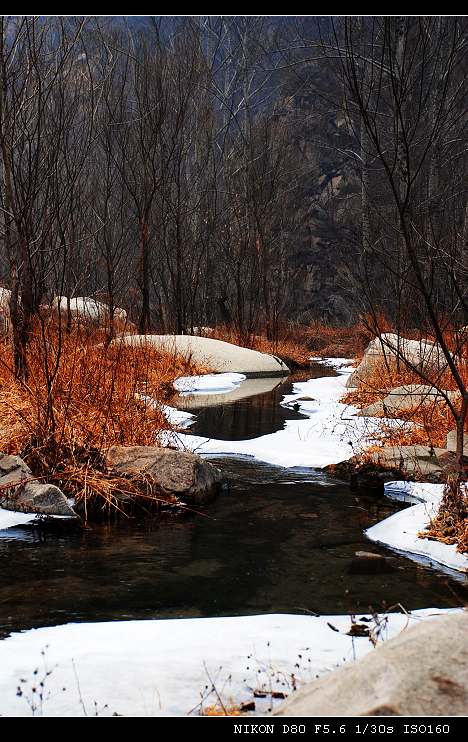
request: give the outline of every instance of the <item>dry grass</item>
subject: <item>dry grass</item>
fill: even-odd
[[[334,327],[319,323],[308,325],[289,323],[285,323],[278,329],[278,337],[272,341],[264,334],[251,334],[246,337],[241,335],[232,328],[222,325],[218,326],[210,333],[210,337],[251,348],[258,351],[275,355],[279,357],[292,369],[309,367],[311,357],[318,354],[322,356],[354,358],[361,354],[372,336],[362,323],[351,327]]]
[[[427,530],[418,535],[423,538],[433,539],[451,545],[456,544],[459,552],[468,554],[468,490],[465,484],[460,485],[457,477],[448,478],[439,512],[432,520]]]
[[[338,326],[330,326],[317,322],[309,326],[306,330],[305,334],[310,348],[318,354],[327,357],[336,357],[357,358],[361,356],[372,337],[372,333],[368,330],[365,323],[361,322],[348,327]]]
[[[454,418],[450,410],[443,400],[439,399],[431,404],[426,402],[409,410],[384,413],[386,418],[410,421],[415,424],[410,428],[386,427],[383,423],[380,438],[382,445],[410,445],[417,444],[428,445],[445,448],[447,435],[455,426]],[[343,399],[344,403],[349,404],[361,409],[382,399],[395,387],[426,383],[415,373],[405,368],[396,369],[383,363],[376,365],[366,377],[365,383],[361,383],[358,388],[350,390]],[[455,390],[455,385],[451,376],[446,372],[442,377],[434,375],[429,380],[431,384],[435,382],[447,390]],[[462,362],[461,366],[462,374],[468,379],[468,367]],[[454,401],[455,407],[461,402]]]
[[[203,368],[172,354],[160,352],[149,346],[132,347],[120,344],[106,346],[102,331],[75,325],[70,335],[59,331],[55,323],[37,323],[31,336],[28,354],[29,376],[25,383],[14,378],[12,351],[9,343],[2,342],[0,348],[0,451],[23,456],[37,476],[46,476],[48,481],[57,483],[85,509],[97,503],[101,509],[125,510],[125,496],[140,494],[145,507],[152,503],[158,507],[162,499],[171,500],[152,490],[149,482],[136,483],[109,475],[103,464],[103,453],[112,445],[155,445],[158,431],[170,428],[160,404],[170,401],[173,394],[172,382],[177,376],[203,372]],[[140,399],[141,391],[154,400],[154,404]]]
[[[220,704],[213,704],[211,705],[204,706],[200,713],[201,716],[241,716],[242,712],[239,706],[233,704],[225,706],[221,706]]]
[[[430,404],[426,401],[410,410],[385,412],[385,418],[412,422],[412,426],[392,426],[382,421],[382,425],[376,437],[377,444],[368,449],[362,458],[369,459],[383,446],[392,446],[421,445],[446,448],[447,434],[455,428],[455,421],[452,412],[444,401],[440,399]],[[361,409],[384,398],[395,387],[417,384],[436,384],[440,388],[454,391],[456,386],[451,374],[447,370],[442,374],[435,372],[425,380],[409,369],[386,364],[382,361],[374,367],[357,389],[350,390],[344,397],[343,401]],[[419,534],[421,538],[429,538],[449,544],[456,544],[459,552],[468,553],[468,496],[465,485],[460,483],[459,474],[449,474],[442,503],[438,513],[427,530]],[[458,345],[457,365],[462,378],[468,384],[468,359]],[[448,333],[447,341],[452,350],[457,347],[458,339],[454,333]],[[453,402],[456,410],[461,403],[461,398]],[[464,432],[468,438],[468,421]],[[411,333],[402,333],[405,337],[409,337]]]

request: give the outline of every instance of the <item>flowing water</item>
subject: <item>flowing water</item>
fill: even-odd
[[[406,609],[453,606],[467,601],[467,582],[413,562],[367,541],[362,531],[400,507],[374,494],[352,493],[348,486],[313,470],[277,468],[247,458],[220,458],[213,462],[224,471],[231,485],[202,515],[164,515],[159,521],[95,525],[81,533],[44,536],[33,529],[15,528],[0,532],[0,635],[12,630],[76,621],[111,620],[288,612],[346,613],[388,608],[400,602]],[[253,437],[280,429],[285,419],[300,417],[299,413],[280,407],[281,397],[291,391],[291,382],[270,381],[271,391],[219,406],[198,408],[194,433],[230,440]],[[364,574],[354,554],[361,549],[392,557],[386,572]],[[316,367],[306,377],[325,375],[323,367]]]

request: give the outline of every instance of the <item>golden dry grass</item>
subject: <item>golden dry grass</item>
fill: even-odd
[[[457,477],[449,477],[445,487],[444,494],[439,512],[432,520],[427,529],[419,534],[420,537],[437,540],[444,543],[452,545],[456,544],[459,552],[468,554],[468,490],[466,485],[460,483]]]
[[[359,322],[351,326],[331,326],[320,322],[316,322],[308,326],[304,332],[305,337],[308,344],[315,353],[327,357],[336,357],[357,358],[361,356],[365,348],[372,338],[372,334],[367,328],[365,323]]]
[[[382,424],[381,439],[382,445],[398,445],[427,444],[437,447],[445,448],[447,435],[456,425],[449,407],[440,399],[432,404],[426,403],[405,411],[387,412],[384,417],[407,420],[413,422],[413,427],[404,429],[389,427]],[[394,388],[408,385],[425,383],[416,373],[404,368],[397,369],[382,362],[374,367],[366,377],[365,383],[361,383],[356,389],[351,389],[344,397],[342,401],[361,409],[382,399]],[[446,371],[441,377],[434,374],[429,379],[429,383],[436,383],[441,387],[447,390],[455,390],[456,386],[450,374]],[[462,374],[468,381],[468,364],[462,359],[458,364]],[[456,410],[462,400],[454,402]]]
[[[171,383],[178,376],[205,372],[203,368],[175,355],[158,351],[148,345],[133,347],[121,344],[105,345],[102,331],[75,325],[69,335],[59,330],[54,322],[38,323],[31,334],[28,352],[29,375],[25,383],[14,378],[11,344],[7,342],[0,343],[0,451],[23,456],[36,476],[46,476],[48,481],[56,483],[85,506],[98,503],[102,509],[122,510],[122,496],[140,493],[145,505],[171,499],[154,492],[149,483],[134,483],[110,475],[103,466],[103,454],[111,445],[156,445],[158,431],[170,428],[161,406],[175,394]]]

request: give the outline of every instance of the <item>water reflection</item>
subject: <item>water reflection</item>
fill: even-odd
[[[201,409],[205,407],[217,407],[221,406],[270,392],[287,381],[287,377],[282,379],[277,377],[272,378],[249,378],[244,381],[237,387],[228,392],[216,394],[192,394],[188,393],[179,395],[174,402],[175,406],[179,408],[188,410]]]

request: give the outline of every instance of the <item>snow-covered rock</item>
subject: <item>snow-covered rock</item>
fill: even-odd
[[[373,416],[381,414],[407,412],[422,407],[432,407],[435,403],[440,404],[446,404],[445,399],[437,389],[431,386],[419,384],[412,384],[394,388],[382,399],[360,410],[360,416]],[[460,395],[454,391],[445,391],[445,395],[453,402]]]
[[[410,717],[425,716],[465,716],[467,711],[468,687],[468,612],[462,611],[412,626],[364,657],[306,685],[286,701],[276,713],[281,716],[383,716],[394,715]]]
[[[6,454],[0,454],[0,508],[16,512],[33,513],[46,516],[57,515],[73,518],[77,518],[76,514],[63,493],[58,487],[35,479],[30,469],[20,457]]]
[[[0,287],[0,336],[8,335],[10,328],[10,311],[11,291],[3,287]]]
[[[120,342],[124,344],[135,346],[148,344],[163,351],[184,356],[199,364],[204,365],[216,372],[231,372],[243,374],[250,376],[283,376],[289,373],[287,366],[278,357],[215,339],[206,337],[183,335],[126,335],[112,342]]]
[[[446,445],[447,450],[452,452],[456,452],[457,442],[457,431],[453,430],[447,434]],[[465,432],[463,451],[464,456],[468,456],[468,437]]]
[[[69,299],[70,305],[70,312],[72,316],[79,317],[92,322],[99,323],[105,322],[110,315],[110,311],[109,306],[90,297],[78,297]],[[60,313],[66,314],[68,310],[68,297],[61,296],[54,298],[51,305],[52,309],[60,311]],[[114,319],[125,322],[127,318],[127,314],[124,309],[116,307],[114,310]]]

